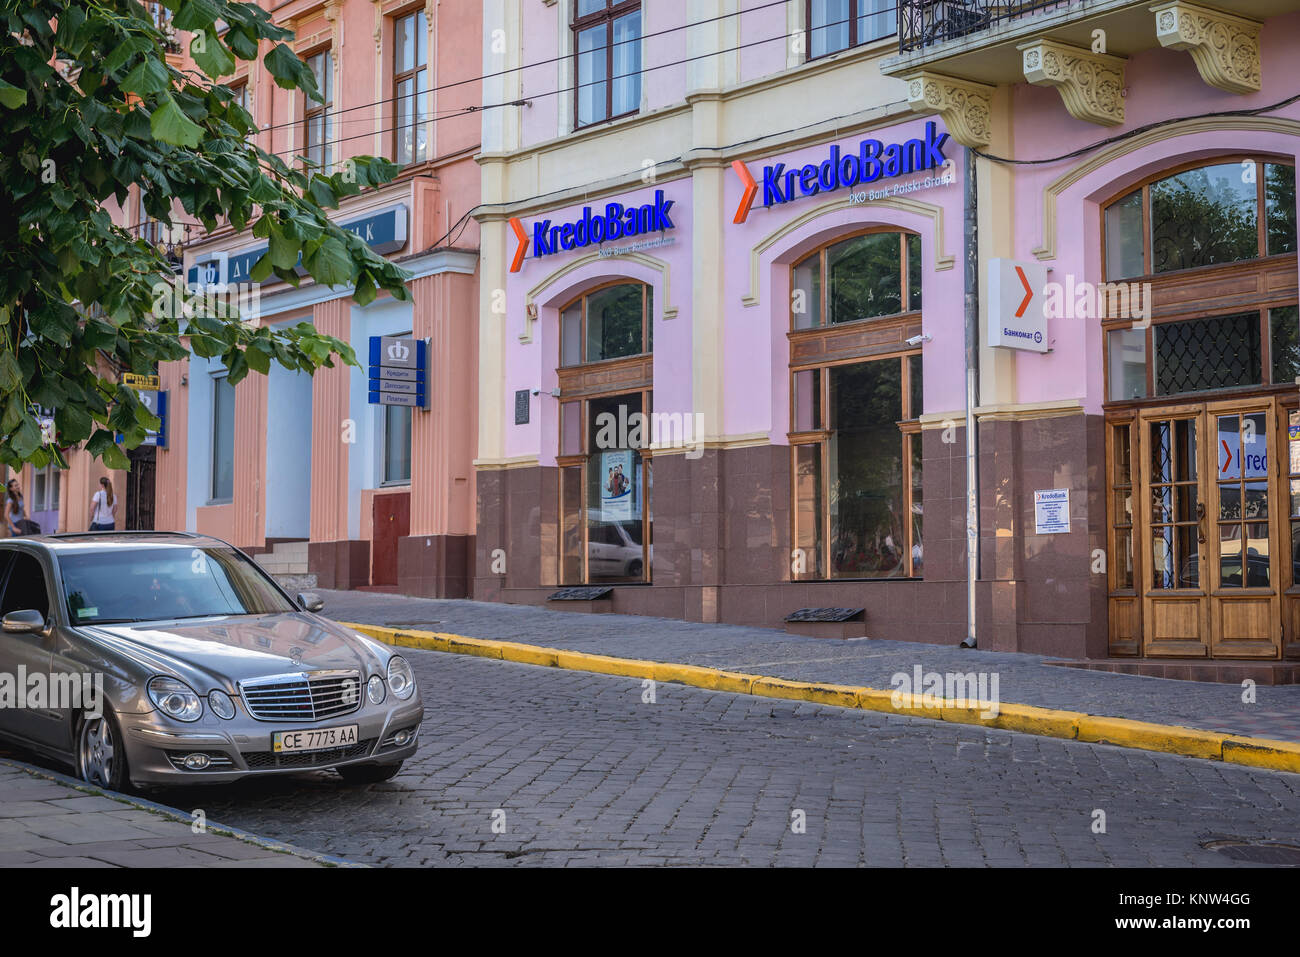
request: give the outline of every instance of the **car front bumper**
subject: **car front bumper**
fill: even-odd
[[[394,764],[415,754],[424,709],[418,692],[408,701],[375,706],[367,704],[354,713],[316,722],[266,722],[248,717],[241,705],[235,719],[222,720],[210,715],[190,726],[175,721],[157,712],[118,715],[132,782],[141,785],[220,784],[250,777],[318,770],[352,764]],[[271,749],[273,732],[321,729],[357,725],[357,744],[320,751],[276,753]],[[189,770],[181,763],[188,754],[207,754],[211,763],[202,770]],[[392,739],[402,731],[411,731],[410,740],[400,746]]]

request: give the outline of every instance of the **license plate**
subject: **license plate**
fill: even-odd
[[[358,725],[329,728],[274,732],[272,736],[272,748],[274,753],[318,751],[354,745],[358,742]]]

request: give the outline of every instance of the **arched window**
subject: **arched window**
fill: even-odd
[[[561,311],[561,366],[572,366],[586,363],[646,354],[652,352],[652,333],[653,291],[648,285],[638,282],[621,282],[601,287],[578,298]]]
[[[1294,167],[1254,156],[1190,168],[1156,178],[1109,204],[1105,211],[1105,256],[1107,280],[1124,279],[1296,252],[1296,188]]]
[[[792,577],[801,580],[922,577],[922,359],[919,341],[922,267],[920,235],[876,229],[831,242],[793,264],[791,280],[791,393],[789,441],[791,446]],[[842,327],[863,320],[858,334]]]
[[[792,329],[814,328],[919,311],[921,307],[921,242],[918,234],[874,230],[841,240],[817,250],[795,264],[792,277]]]

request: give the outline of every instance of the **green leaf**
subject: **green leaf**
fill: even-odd
[[[22,423],[13,436],[12,443],[15,452],[24,459],[30,457],[42,444],[40,431],[33,416],[28,415],[23,418]]]
[[[269,239],[269,252],[273,266],[285,269],[292,269],[297,265],[301,246],[298,241],[285,235],[282,231],[273,226]]]
[[[13,110],[26,105],[27,101],[27,91],[0,79],[0,104]]]
[[[235,71],[236,63],[234,58],[225,47],[220,38],[213,34],[206,34],[201,38],[197,36],[191,43],[191,53],[196,63],[202,71],[214,80],[231,74]]]
[[[146,57],[124,77],[120,84],[121,88],[144,97],[154,96],[168,90],[171,84],[171,78],[165,66],[153,57]]]
[[[282,43],[275,45],[262,61],[279,86],[286,89],[301,88],[314,102],[322,102],[322,97],[316,85],[314,76],[304,62],[288,47]]]
[[[103,449],[101,457],[103,462],[108,468],[116,470],[129,471],[130,467],[130,463],[128,458],[118,445],[114,443],[108,445]]]
[[[341,241],[331,236],[326,238],[310,255],[304,257],[304,265],[313,278],[319,283],[327,285],[341,285],[350,283],[354,274],[354,265],[346,247]]]
[[[162,103],[153,113],[150,119],[150,127],[153,137],[158,140],[175,146],[196,147],[203,138],[203,130],[183,113],[171,97],[167,95]]]
[[[22,380],[21,371],[12,352],[5,350],[0,353],[0,393],[14,393],[19,387]]]

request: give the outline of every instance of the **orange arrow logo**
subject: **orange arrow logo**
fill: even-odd
[[[513,273],[519,271],[530,244],[529,237],[518,217],[509,219],[509,223],[517,238],[518,244],[512,264],[509,271]]]
[[[757,191],[757,184],[743,162],[736,159],[731,165],[745,187],[741,200],[737,208],[733,221],[736,225],[745,222]]]
[[[1014,315],[1018,318],[1023,317],[1025,311],[1033,296],[1033,291],[1021,266],[1016,266],[1015,270],[1020,280],[1025,291],[1025,296],[1018,309]]]

